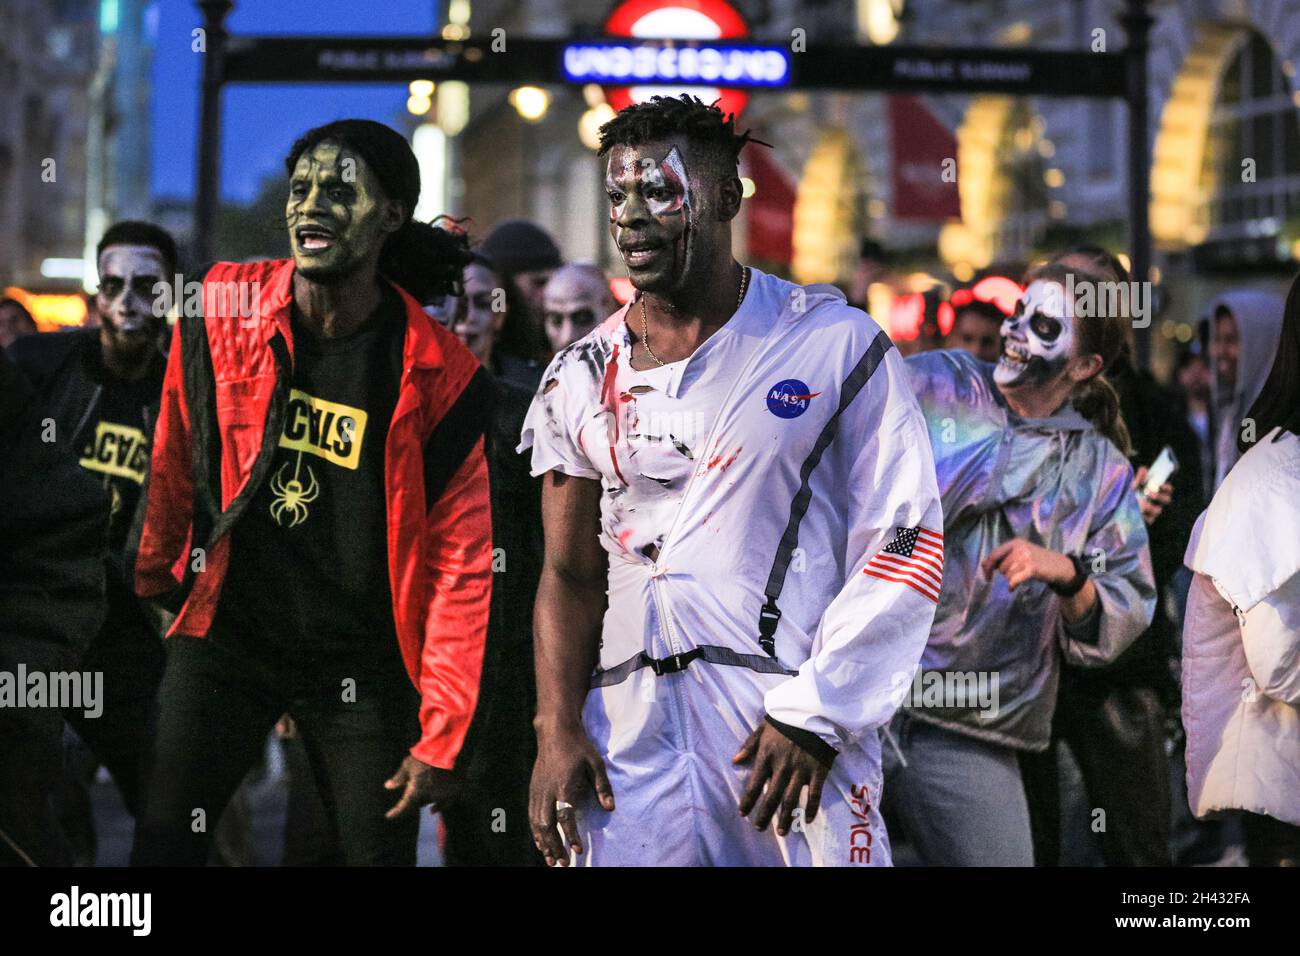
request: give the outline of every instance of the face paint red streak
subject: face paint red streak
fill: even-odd
[[[610,358],[605,368],[604,379],[602,386],[601,403],[610,416],[608,428],[609,434],[609,450],[612,464],[615,474],[624,485],[628,484],[620,469],[615,448],[619,438],[619,416],[616,400],[617,392],[616,383],[619,346],[615,344]]]
[[[665,208],[663,214],[673,214],[682,210],[686,197],[686,186],[666,157],[659,165],[659,169],[669,190],[673,194],[673,198]]]

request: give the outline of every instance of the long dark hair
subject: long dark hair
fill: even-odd
[[[1104,315],[1073,322],[1078,354],[1097,354],[1102,358],[1102,371],[1075,385],[1070,399],[1077,411],[1086,418],[1127,457],[1131,454],[1131,440],[1120,409],[1119,396],[1104,372],[1119,356],[1125,344],[1125,327],[1130,317],[1119,315]],[[1032,272],[1032,278],[1056,283],[1067,289],[1067,276],[1074,275],[1074,287],[1079,288],[1081,277],[1084,282],[1104,281],[1101,276],[1066,267],[1056,262],[1052,262]]]
[[[440,228],[411,218],[420,193],[420,177],[418,161],[406,140],[400,133],[380,123],[361,119],[348,119],[333,122],[310,130],[294,143],[285,159],[286,169],[291,176],[300,156],[324,142],[334,142],[360,156],[375,175],[388,197],[403,203],[406,219],[402,226],[387,238],[381,250],[378,267],[380,273],[424,304],[441,295],[459,294],[462,271],[471,259],[466,235],[458,231]]]
[[[1250,408],[1247,417],[1255,422],[1255,438],[1261,438],[1277,427],[1294,435],[1300,435],[1300,275],[1292,283],[1285,303],[1281,333],[1273,363],[1262,390]],[[1238,448],[1244,454],[1252,444],[1239,435]]]

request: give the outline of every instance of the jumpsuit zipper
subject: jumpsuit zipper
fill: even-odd
[[[678,641],[664,600],[659,577],[660,568],[674,534],[682,519],[695,479],[703,468],[702,462],[693,469],[686,485],[677,511],[651,568],[651,588],[664,639],[672,655],[686,653]],[[783,310],[767,334],[757,346],[739,373],[734,377],[714,419],[703,446],[707,453],[719,428],[724,413],[731,403],[739,384],[749,373],[765,350],[765,346],[781,324],[785,314]],[[673,696],[684,745],[689,737],[688,710],[679,681],[671,681]],[[670,678],[684,676],[685,670],[664,676]]]
[[[731,386],[719,407],[705,441],[702,447],[706,450],[710,448],[724,413],[730,404],[740,382],[746,377],[763,353],[768,342],[780,326],[785,314],[783,309],[773,326],[756,347],[739,373],[733,378]],[[682,495],[678,510],[668,531],[665,535],[653,566],[655,572],[669,549],[675,532],[680,524],[691,491],[697,477],[702,470],[707,470],[702,461],[692,471]],[[680,653],[680,649],[674,648],[674,652]]]

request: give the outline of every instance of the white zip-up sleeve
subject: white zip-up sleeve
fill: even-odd
[[[918,667],[937,606],[943,526],[934,462],[926,425],[911,389],[908,372],[896,350],[891,347],[869,381],[842,415],[832,446],[837,477],[843,476],[842,498],[849,523],[844,563],[849,576],[819,622],[809,658],[790,679],[766,692],[766,714],[777,721],[811,732],[837,749],[890,720]]]

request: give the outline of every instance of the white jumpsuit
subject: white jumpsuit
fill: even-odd
[[[603,624],[599,665],[584,707],[583,724],[607,766],[618,809],[608,814],[591,799],[575,808],[586,852],[573,862],[594,865],[888,865],[891,855],[879,808],[881,780],[879,730],[896,710],[918,666],[935,611],[942,560],[942,520],[929,438],[900,357],[878,325],[835,293],[800,287],[755,270],[741,309],[688,359],[644,372],[631,369],[626,307],[552,360],[525,422],[520,450],[531,448],[534,475],[553,470],[602,482],[601,541],[609,555],[609,603]],[[780,838],[772,825],[762,833],[736,809],[748,772],[731,759],[764,716],[815,735],[837,750],[817,817]],[[776,623],[773,644],[758,625],[765,604]]]

